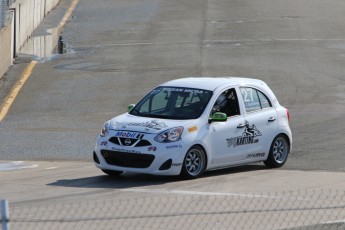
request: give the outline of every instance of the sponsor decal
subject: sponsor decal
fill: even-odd
[[[248,158],[255,158],[264,157],[265,155],[265,153],[256,153],[252,154],[248,154],[247,157]]]
[[[153,120],[149,121],[140,123],[133,122],[128,124],[128,126],[132,126],[148,128],[156,130],[160,130],[169,127],[163,122],[159,122],[159,120]]]
[[[144,134],[142,134],[134,132],[121,131],[117,131],[115,135],[113,136],[123,138],[129,138],[142,139],[144,136]]]
[[[138,154],[142,152],[134,150],[132,150],[122,149],[114,147],[113,146],[112,150],[121,152],[130,153],[138,153]]]
[[[157,149],[158,148],[154,146],[150,146],[148,149],[148,151],[156,151]]]
[[[193,127],[188,128],[188,132],[193,132],[198,130],[198,127],[197,126],[193,126]]]
[[[172,92],[176,92],[191,93],[197,93],[201,94],[205,92],[204,91],[196,89],[180,88],[172,88],[168,87],[170,88],[162,88],[163,91]]]
[[[245,127],[245,129],[242,135],[243,136],[235,137],[234,137],[226,139],[229,148],[230,147],[234,147],[242,145],[250,144],[254,144],[260,142],[258,141],[260,140],[255,137],[262,136],[261,132],[258,130],[254,124],[250,126],[248,122],[246,122]]]
[[[107,144],[107,141],[102,141],[100,144],[100,146],[107,146],[108,142]]]
[[[118,122],[114,122],[113,124],[113,128],[114,127],[125,129],[127,128],[126,124]]]
[[[187,93],[200,94],[206,93],[208,91],[203,90],[187,88],[182,88],[166,87],[162,87],[164,88],[160,88],[152,90],[150,93],[152,95],[160,93],[162,91],[166,93],[173,92]]]
[[[127,139],[124,141],[125,145],[129,146],[127,145],[131,145],[132,141],[130,139]]]
[[[173,145],[169,146],[166,146],[166,149],[175,149],[182,148],[182,145]]]
[[[173,163],[172,165],[173,167],[177,167],[182,166],[182,163]]]

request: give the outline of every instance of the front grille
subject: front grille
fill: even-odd
[[[101,149],[101,154],[104,158],[107,163],[112,165],[124,167],[135,168],[148,168],[151,164],[155,158],[154,155],[148,154],[129,153],[116,151],[102,150]]]
[[[137,147],[141,147],[150,146],[152,145],[149,141],[142,139],[141,140],[137,139],[129,138],[125,138],[111,137],[109,140],[110,142],[115,144],[118,145],[126,146]],[[139,141],[136,145],[135,143],[139,140]]]
[[[120,145],[119,141],[117,137],[112,137],[108,140],[111,142],[115,144]]]
[[[136,147],[152,146],[150,145],[152,145],[149,141],[145,140],[140,140],[136,145]]]
[[[126,146],[133,146],[135,143],[136,141],[137,143],[138,139],[124,138],[119,138],[120,140],[121,145]]]

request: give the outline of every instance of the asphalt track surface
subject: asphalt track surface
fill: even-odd
[[[68,48],[68,53],[54,56],[39,62],[15,101],[6,117],[0,124],[0,158],[3,162],[23,160],[39,166],[35,169],[26,169],[2,172],[2,177],[11,178],[19,184],[26,184],[21,175],[31,171],[33,176],[28,182],[40,186],[35,173],[45,161],[69,161],[73,164],[89,164],[96,137],[105,121],[126,111],[127,105],[136,102],[156,85],[171,79],[190,76],[232,76],[258,78],[266,81],[276,94],[281,104],[289,109],[294,140],[293,149],[284,168],[265,173],[258,179],[265,182],[276,174],[275,183],[267,183],[266,194],[280,192],[272,187],[290,184],[284,191],[311,189],[318,194],[320,189],[334,189],[342,191],[345,187],[340,181],[331,181],[337,177],[342,178],[344,170],[345,116],[345,16],[344,12],[345,2],[341,0],[288,0],[239,1],[215,0],[192,0],[188,1],[170,0],[96,1],[84,0],[79,2],[62,33],[63,38]],[[223,186],[231,190],[233,183],[240,183],[265,169],[259,165],[210,174],[202,179],[182,185],[171,179],[129,175],[117,182],[127,188],[156,185],[155,190],[176,188],[216,192],[223,180],[227,182]],[[86,180],[87,187],[96,188],[92,194],[104,188],[104,176],[96,177],[98,171],[83,171],[84,167],[70,166],[69,170],[63,167],[56,167],[56,173],[46,175],[51,181],[60,181],[75,174],[74,182],[79,185],[78,176],[92,174],[93,180]],[[72,2],[63,0],[41,26],[46,28],[57,26],[65,10]],[[29,205],[31,197],[21,194],[11,195],[18,187],[2,187],[3,193],[19,205]],[[287,175],[301,172],[294,179],[307,174],[309,179],[297,184],[283,180],[280,171]],[[19,64],[11,68],[8,76],[16,77],[21,74],[24,64]],[[48,204],[53,196],[71,199],[62,189],[60,194],[51,194],[43,201]],[[304,188],[313,177],[320,180]],[[209,177],[218,182],[215,187],[209,182]],[[81,193],[72,199],[83,201]],[[318,173],[332,173],[327,177],[323,177]],[[49,187],[55,182],[42,182]],[[142,184],[135,178],[149,181]],[[244,187],[240,192],[250,192]],[[227,176],[239,182],[231,181]],[[11,185],[11,179],[5,185]],[[111,191],[118,196],[122,194]],[[44,174],[43,168],[39,173]]]
[[[344,171],[345,156],[344,152],[345,104],[345,83],[344,64],[345,46],[344,1],[302,0],[283,1],[267,0],[258,2],[244,1],[201,0],[187,2],[150,0],[144,1],[83,1],[78,3],[62,34],[70,53],[53,57],[51,61],[38,63],[28,81],[24,86],[4,121],[0,123],[1,160],[89,160],[96,137],[105,121],[126,111],[127,105],[136,102],[156,85],[171,79],[189,76],[233,76],[258,78],[267,82],[275,92],[281,104],[288,108],[291,114],[291,125],[294,141],[293,150],[284,169]],[[54,26],[61,18],[52,14],[43,25]],[[69,6],[68,2],[62,1],[59,8]]]

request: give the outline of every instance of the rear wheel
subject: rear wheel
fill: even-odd
[[[184,159],[183,166],[182,164],[181,176],[186,179],[194,179],[200,176],[204,171],[206,167],[206,156],[204,150],[199,146],[192,146],[188,151]]]
[[[289,143],[287,138],[283,135],[278,135],[273,141],[271,146],[269,155],[267,159],[264,163],[267,167],[274,168],[280,167],[284,165],[287,159],[290,149]]]
[[[101,169],[104,173],[110,176],[114,176],[113,177],[121,175],[123,172],[123,171],[108,170]]]

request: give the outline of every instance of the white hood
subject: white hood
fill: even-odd
[[[181,126],[183,127],[191,123],[196,120],[173,120],[153,118],[145,117],[141,117],[130,115],[128,113],[124,114],[114,118],[110,121],[111,124],[109,128],[113,130],[132,131],[150,133],[159,133],[165,130],[176,127]]]

